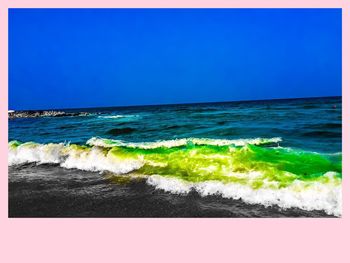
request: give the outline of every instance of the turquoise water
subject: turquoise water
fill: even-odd
[[[307,150],[332,153],[341,151],[341,97],[331,98],[245,102],[160,106],[120,108],[80,109],[75,111],[88,111],[92,115],[85,117],[41,118],[25,119],[15,119],[9,121],[9,140],[30,141],[41,143],[53,142],[57,143],[65,141],[73,143],[83,144],[92,137],[98,137],[122,140],[134,142],[142,142],[194,137],[201,138],[230,139],[253,138],[264,138],[281,137],[284,141],[280,144],[286,147],[300,148]]]

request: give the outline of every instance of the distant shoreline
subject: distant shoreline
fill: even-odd
[[[89,115],[89,113],[83,112],[78,112],[70,113],[62,111],[48,111],[44,110],[40,111],[20,111],[8,110],[8,117],[9,119],[22,118],[29,118],[48,117],[57,117],[76,116],[85,116]]]

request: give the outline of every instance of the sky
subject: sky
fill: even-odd
[[[51,109],[187,103],[329,96],[341,96],[341,9],[9,9],[9,109]]]

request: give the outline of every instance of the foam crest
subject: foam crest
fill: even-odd
[[[98,116],[98,118],[109,119],[113,119],[128,118],[137,118],[140,116],[136,115],[109,115],[107,116]]]
[[[91,148],[91,149],[84,151],[73,149],[75,150],[70,149],[65,159],[61,164],[62,167],[70,169],[72,168],[89,171],[94,171],[99,172],[108,171],[117,174],[124,174],[138,169],[143,166],[143,161],[142,157],[126,158],[115,156],[105,152],[101,149],[96,147]]]
[[[183,146],[188,144],[201,145],[224,146],[232,145],[235,146],[242,146],[250,144],[255,145],[260,145],[272,143],[277,143],[282,141],[282,139],[278,137],[274,138],[264,138],[242,139],[231,140],[223,139],[195,138],[185,138],[181,139],[167,140],[151,142],[125,142],[120,140],[116,140],[93,137],[87,141],[87,144],[92,146],[109,147],[121,146],[134,148],[149,149],[153,149],[161,147],[169,148]]]
[[[340,216],[342,204],[341,185],[337,184],[336,179],[334,174],[331,172],[325,175],[336,182],[325,184],[318,182],[307,183],[297,180],[287,187],[274,189],[272,188],[264,188],[254,189],[246,185],[234,183],[225,183],[217,181],[209,181],[194,183],[175,178],[171,178],[158,175],[149,176],[146,182],[157,189],[176,194],[187,194],[191,191],[197,191],[201,196],[218,195],[223,197],[242,201],[249,204],[259,204],[267,207],[276,205],[284,209],[293,208],[298,208],[309,211],[316,210],[322,210],[331,215]]]
[[[62,155],[61,154],[62,149],[65,147],[63,143],[57,144],[40,144],[29,142],[19,145],[15,145],[10,143],[9,146],[8,164],[11,165],[34,162],[40,164],[49,163],[60,163]]]
[[[143,164],[142,156],[127,157],[121,156],[116,156],[109,153],[98,147],[87,148],[75,145],[66,145],[62,143],[58,144],[47,144],[27,143],[16,145],[9,143],[8,165],[15,165],[27,163],[45,164],[44,163],[58,164],[62,167],[70,169],[74,168],[77,169],[89,171],[95,171],[99,172],[108,171],[118,174],[124,174],[140,168]]]

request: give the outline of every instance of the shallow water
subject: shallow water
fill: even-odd
[[[9,119],[9,216],[58,216],[123,217],[305,217],[341,216],[341,97],[326,98],[199,104],[90,109],[79,109],[74,111],[88,111],[90,116],[22,119]]]

